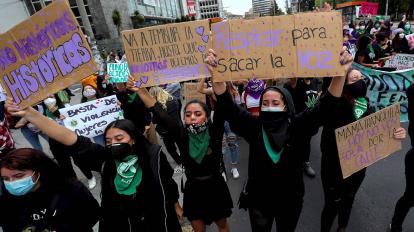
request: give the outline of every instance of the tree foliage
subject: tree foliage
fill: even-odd
[[[120,35],[120,27],[122,22],[120,13],[116,8],[114,11],[113,9],[112,15],[112,19],[115,26],[117,27],[118,35]]]

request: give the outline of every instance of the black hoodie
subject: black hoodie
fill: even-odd
[[[235,133],[245,138],[249,145],[249,162],[248,185],[247,189],[249,196],[250,206],[258,208],[273,210],[277,207],[284,205],[289,199],[296,201],[303,198],[304,192],[304,188],[302,170],[302,165],[303,159],[297,151],[297,143],[308,133],[312,133],[313,130],[321,125],[327,116],[330,109],[336,106],[337,99],[328,93],[322,97],[320,101],[314,108],[306,110],[299,114],[295,114],[293,101],[287,90],[283,88],[274,87],[270,87],[263,92],[261,98],[269,89],[273,89],[281,93],[284,97],[288,115],[290,121],[289,126],[289,138],[286,142],[278,163],[274,164],[267,153],[263,140],[261,118],[254,118],[246,111],[237,106],[232,100],[231,96],[227,93],[217,96],[217,108],[223,110],[225,118],[229,122],[232,129]]]

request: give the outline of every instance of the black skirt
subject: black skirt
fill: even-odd
[[[226,183],[221,175],[216,175],[204,180],[188,179],[185,185],[183,204],[184,216],[188,218],[190,221],[197,220],[203,220],[206,225],[210,225],[211,223],[220,219],[227,218],[231,215],[233,206],[233,204],[228,187]]]

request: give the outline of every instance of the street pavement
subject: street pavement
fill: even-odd
[[[354,204],[348,228],[348,232],[386,232],[392,217],[396,202],[403,193],[405,187],[404,164],[404,157],[406,153],[410,148],[409,137],[403,143],[403,149],[387,158],[369,167],[367,171],[366,177],[357,194]],[[320,217],[324,199],[323,194],[320,176],[320,160],[321,156],[319,147],[320,141],[320,132],[312,140],[311,160],[312,166],[317,172],[317,176],[312,179],[304,175],[305,185],[305,195],[302,213],[298,223],[297,232],[318,232],[320,225]],[[231,231],[240,232],[247,232],[251,231],[247,212],[243,210],[238,210],[237,203],[240,192],[247,175],[248,153],[248,145],[243,139],[239,139],[239,165],[240,179],[235,179],[231,178],[229,157],[225,156],[228,173],[228,185],[233,199],[234,207],[232,216],[229,219]],[[407,215],[404,226],[404,231],[414,231],[414,210]],[[31,147],[18,131],[12,131],[18,147]],[[97,178],[98,185],[91,191],[96,198],[100,201],[100,177],[98,173],[94,173]],[[87,181],[76,166],[74,166],[80,180],[86,185]],[[213,224],[207,228],[207,232],[218,231],[217,227]],[[46,153],[50,155],[47,142],[41,139],[45,149]],[[174,178],[180,185],[181,174],[174,174]],[[79,103],[79,94],[71,100],[73,104]],[[336,231],[337,223],[335,220],[332,231]],[[171,157],[168,157],[173,168],[175,165]],[[408,124],[404,122],[402,125],[407,128]],[[276,231],[275,226],[272,231]],[[180,200],[182,203],[182,194]],[[183,223],[188,224],[188,221]]]

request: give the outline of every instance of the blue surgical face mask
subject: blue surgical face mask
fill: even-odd
[[[26,194],[32,190],[36,184],[40,176],[40,174],[35,183],[32,178],[34,174],[33,172],[33,175],[26,177],[13,181],[4,181],[4,183],[5,187],[10,194],[17,196],[22,196]]]
[[[261,107],[261,111],[266,112],[282,112],[284,111],[284,107],[276,106],[269,107],[263,106]]]

